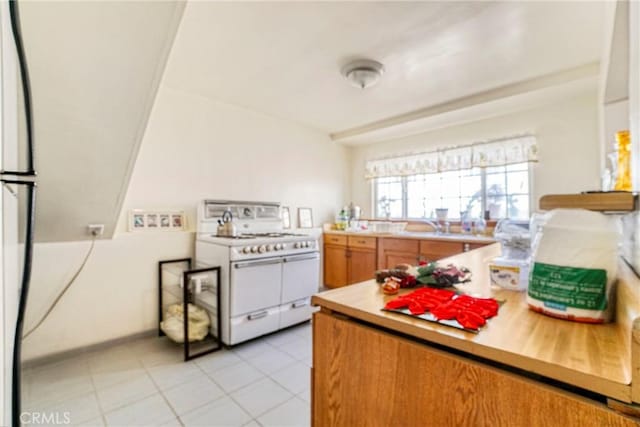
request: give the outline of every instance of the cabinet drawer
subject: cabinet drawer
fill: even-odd
[[[373,237],[348,236],[348,246],[351,247],[365,248],[376,249],[376,239],[377,238]]]
[[[346,246],[347,244],[347,236],[343,235],[324,234],[324,242],[327,244]]]
[[[463,243],[459,242],[439,241],[420,241],[420,254],[432,254],[437,255],[438,259],[458,254],[463,252]]]
[[[415,253],[417,256],[419,249],[419,240],[408,239],[382,238],[382,244],[385,251],[404,252],[408,252]]]

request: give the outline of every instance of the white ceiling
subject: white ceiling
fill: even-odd
[[[187,5],[165,74],[164,84],[172,88],[205,96],[217,101],[234,104],[307,125],[332,134],[363,128],[384,120],[512,84],[598,61],[602,52],[604,6],[602,2],[484,2],[191,2]],[[348,60],[363,57],[377,60],[385,64],[386,72],[378,85],[363,91],[349,85],[338,72]]]

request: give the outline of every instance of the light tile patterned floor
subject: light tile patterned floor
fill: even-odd
[[[64,413],[68,413],[72,425],[133,427],[140,426],[308,426],[310,422],[311,325],[307,323],[229,349],[225,349],[186,363],[182,361],[182,347],[172,343],[167,338],[147,338],[28,369],[23,372],[23,411],[33,413],[56,414],[64,421]]]

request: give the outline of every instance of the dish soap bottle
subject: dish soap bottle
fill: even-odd
[[[461,229],[462,233],[468,233],[470,234],[472,230],[472,222],[469,215],[467,211],[463,211],[465,212],[461,212]]]

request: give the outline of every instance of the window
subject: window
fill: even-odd
[[[379,218],[428,218],[435,219],[435,208],[447,208],[449,218],[460,218],[463,212],[468,211],[472,217],[481,217],[485,211],[489,211],[491,218],[528,219],[530,210],[529,201],[530,188],[529,181],[529,162],[523,162],[505,166],[479,167],[461,170],[402,176],[374,178],[375,216]]]

